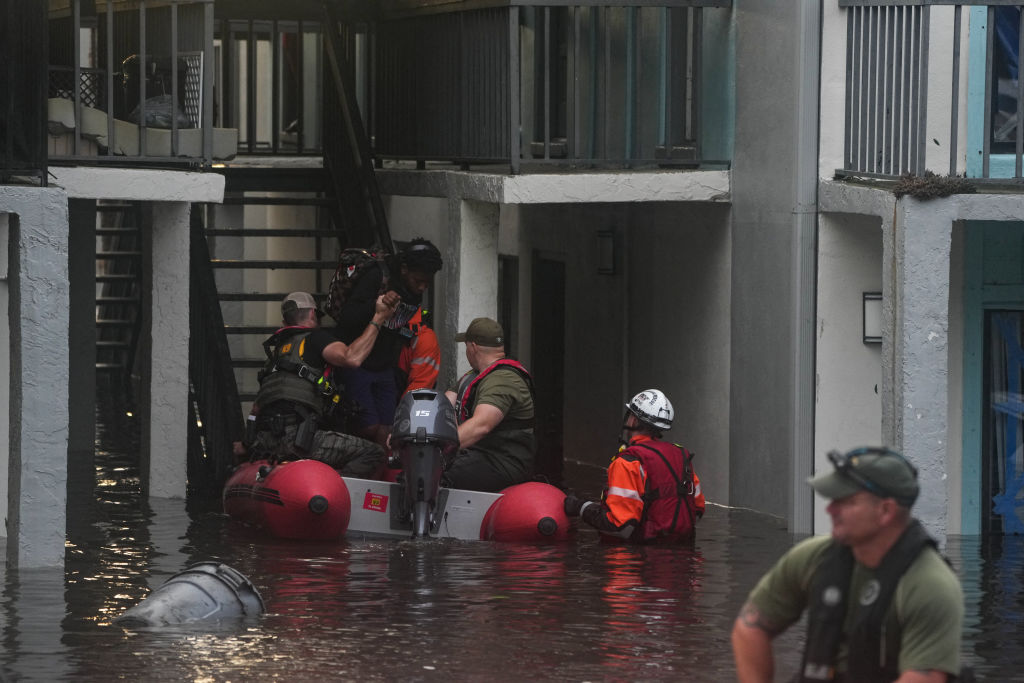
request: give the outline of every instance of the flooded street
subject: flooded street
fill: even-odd
[[[795,540],[780,521],[747,511],[710,506],[693,547],[621,547],[602,544],[591,529],[581,529],[570,542],[556,545],[527,545],[443,540],[380,541],[352,538],[326,543],[276,541],[226,518],[218,500],[142,501],[128,427],[109,414],[98,457],[95,495],[73,497],[66,571],[36,570],[4,573],[0,616],[5,643],[0,668],[4,680],[145,680],[149,681],[334,680],[653,680],[718,681],[735,679],[728,634],[733,619],[757,577]],[[1024,679],[1024,547],[1019,536],[984,543],[977,539],[950,539],[946,550],[963,581],[968,603],[964,655],[984,680],[1004,681]],[[110,622],[188,565],[209,559],[225,563],[245,574],[262,594],[268,613],[253,622],[127,631]],[[795,627],[776,645],[778,680],[785,680],[797,667],[803,634]],[[596,495],[601,473],[593,468],[569,467],[566,476],[583,493]]]

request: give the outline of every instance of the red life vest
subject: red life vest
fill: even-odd
[[[671,540],[689,537],[694,533],[696,520],[695,499],[695,489],[691,464],[692,455],[684,448],[665,441],[651,440],[632,444],[624,452],[640,460],[646,474],[646,485],[643,495],[644,505],[641,523],[634,536],[635,540],[651,541],[660,538]]]
[[[479,373],[469,382],[459,387],[460,391],[457,399],[456,408],[459,424],[465,422],[472,414],[472,405],[475,391],[480,381],[494,370],[504,367],[508,367],[522,376],[527,385],[531,395],[534,393],[532,377],[523,365],[514,359],[503,358],[496,361]]]

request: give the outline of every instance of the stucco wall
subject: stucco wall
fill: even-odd
[[[797,200],[802,174],[815,178],[813,154],[810,168],[802,168],[801,144],[814,140],[814,121],[801,120],[799,108],[805,88],[818,85],[815,77],[810,84],[801,68],[817,68],[804,59],[803,11],[813,3],[769,3],[739,0],[733,4],[736,18],[737,86],[736,134],[732,172],[732,263],[730,411],[730,502],[792,520],[796,495],[810,496],[805,487],[798,491],[796,465],[804,465],[794,447],[802,433],[797,429],[797,391],[811,391],[797,382],[796,366],[798,346],[797,325],[802,314],[810,324],[808,332],[813,335],[813,313],[799,312],[801,286],[792,278],[807,265],[797,233],[800,211],[814,211],[812,191],[811,206],[800,206]]]
[[[62,566],[64,553],[68,432],[68,404],[66,394],[53,390],[67,383],[69,311],[68,262],[68,216],[67,195],[58,189],[0,186],[0,213],[18,215],[7,220],[8,247],[5,315],[8,327],[1,346],[10,363],[5,384],[9,421],[5,463],[8,473],[6,507],[7,562],[20,567]]]
[[[862,292],[882,292],[882,232],[880,220],[874,217],[832,214],[822,214],[819,219],[819,235],[816,339],[815,472],[832,470],[825,454],[832,449],[844,451],[857,446],[881,444],[881,344],[863,344]],[[814,532],[827,533],[832,526],[824,510],[826,501],[816,496],[814,510]]]

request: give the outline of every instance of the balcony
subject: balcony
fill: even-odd
[[[231,158],[236,154],[238,133],[235,128],[217,128],[214,79],[213,0],[49,0],[49,47],[47,97],[48,159],[51,164],[90,164],[204,167],[219,159]]]
[[[1024,154],[1024,80],[1018,78],[1018,61],[1024,29],[1020,2],[958,2],[942,0],[838,0],[846,22],[844,130],[841,168],[836,171],[837,177],[895,178],[908,174],[922,176],[927,170],[939,175],[964,176],[978,183],[1021,183]]]
[[[706,69],[702,59],[706,12],[731,6],[729,0],[664,0],[660,2],[578,3],[499,0],[470,2],[394,0],[377,4],[373,14],[348,23],[354,39],[354,79],[376,158],[413,161],[421,168],[428,162],[449,162],[465,168],[489,164],[506,165],[513,174],[532,169],[579,168],[698,167],[708,162],[701,150],[702,100]]]

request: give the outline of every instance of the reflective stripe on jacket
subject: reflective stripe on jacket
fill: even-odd
[[[646,435],[638,435],[613,460],[608,470],[608,485],[604,495],[603,506],[608,525],[617,531],[607,533],[634,541],[648,541],[663,537],[686,537],[693,533],[695,521],[704,513],[705,501],[698,478],[691,466],[689,477],[684,475],[689,465],[690,455],[682,448],[668,442],[655,440]],[[676,482],[676,477],[682,477],[682,487]]]
[[[404,347],[400,355],[398,368],[408,377],[404,393],[418,389],[431,389],[435,388],[440,366],[440,349],[436,334],[430,327],[420,326],[416,334],[408,345]]]

